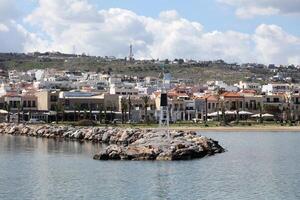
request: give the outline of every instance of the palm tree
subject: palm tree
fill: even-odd
[[[61,118],[62,122],[65,120],[65,108],[64,104],[61,104],[60,107],[60,109],[62,113],[62,120]]]
[[[221,102],[221,104],[222,116],[224,125],[226,125],[226,121],[225,108],[225,103],[223,99]]]
[[[11,108],[10,104],[9,104],[5,102],[5,105],[4,106],[7,112],[7,122],[10,123],[10,114]]]
[[[258,102],[259,111],[260,111],[259,115],[260,121],[259,119],[260,123],[263,123],[263,115],[262,117],[263,113],[263,107],[260,102],[259,104]]]
[[[128,102],[128,120],[132,121],[131,120],[131,115],[132,105],[131,98],[129,95]]]
[[[17,117],[18,115],[17,121],[18,125],[20,123],[20,119],[21,115],[20,117],[21,105],[19,101],[17,103]]]
[[[89,105],[89,120],[92,120],[92,115],[93,117],[92,112],[92,107],[93,106]]]
[[[84,119],[87,119],[87,111],[88,110],[84,109]]]
[[[239,111],[239,102],[240,101],[236,100],[236,123],[239,123],[240,118]]]
[[[107,109],[105,107],[104,114],[104,119],[106,125],[107,122]]]
[[[144,105],[145,120],[145,122],[149,123],[148,122],[148,118],[147,107],[148,109],[150,97],[148,96],[143,96],[142,98]]]
[[[205,101],[205,125],[207,125],[208,115],[208,99],[206,96]]]
[[[77,121],[75,120],[79,121],[81,108],[80,107],[80,106],[77,102],[74,107],[74,121]],[[77,110],[79,114],[77,116]]]
[[[220,117],[219,113],[220,109],[220,96],[218,93],[217,100],[217,121],[219,122],[220,121]]]
[[[59,106],[57,102],[55,105],[55,112],[56,112],[55,116],[56,124],[58,124],[59,110]]]
[[[122,122],[123,124],[126,120],[126,113],[128,108],[126,99],[123,97],[121,99],[121,108],[122,118]]]
[[[99,116],[98,114],[99,123],[101,124],[102,120],[102,115],[103,107],[100,105],[98,105]]]

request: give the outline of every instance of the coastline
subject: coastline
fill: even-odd
[[[206,157],[214,155],[218,153],[224,153],[225,149],[215,140],[200,135],[195,131],[176,131],[176,130],[168,132],[157,129],[149,130],[125,128],[108,127],[104,128],[98,127],[82,127],[64,126],[44,125],[36,126],[9,124],[0,124],[0,134],[26,136],[31,137],[48,138],[73,140],[81,142],[86,141],[108,145],[104,150],[94,155],[93,159],[98,160],[165,160],[187,160]]]
[[[289,127],[279,126],[272,126],[252,127],[224,127],[218,126],[220,127],[170,127],[169,130],[173,130],[180,131],[178,130],[189,131],[195,131],[214,132],[299,132],[300,134],[300,126],[293,126]],[[161,129],[159,128],[149,128],[152,129]],[[142,128],[145,129],[150,129],[148,128]]]

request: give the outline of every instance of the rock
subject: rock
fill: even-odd
[[[110,145],[104,150],[98,154],[94,156],[94,159],[103,160],[113,160],[117,159],[126,160],[186,160],[205,157],[206,156],[213,155],[217,153],[221,153],[225,151],[217,142],[211,139],[205,137],[199,136],[194,132],[182,133],[173,132],[169,137],[165,132],[159,131],[152,131],[145,134],[139,139],[133,142],[128,144],[128,146],[123,145],[116,147],[116,145]],[[112,149],[118,149],[113,151]],[[119,156],[117,154],[118,152]]]
[[[172,131],[168,133],[164,131],[155,130],[127,129],[114,128],[84,127],[63,126],[49,125],[38,125],[12,124],[4,123],[0,125],[0,134],[19,135],[47,138],[62,138],[75,140],[80,142],[87,141],[91,141],[97,143],[111,144],[109,146],[99,153],[94,156],[94,159],[99,160],[183,160],[199,158],[216,154],[217,153],[223,153],[225,150],[221,147],[217,141],[199,135],[195,132],[191,131]]]

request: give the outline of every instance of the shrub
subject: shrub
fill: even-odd
[[[77,124],[74,125],[79,126],[93,126],[97,125],[96,122],[95,122],[91,120],[83,119],[85,120],[81,120],[75,123]]]

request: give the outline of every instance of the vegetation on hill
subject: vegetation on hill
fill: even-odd
[[[129,62],[124,59],[105,58],[99,57],[93,57],[82,55],[81,56],[64,54],[57,53],[53,54],[47,53],[43,54],[39,53],[31,54],[24,54],[2,53],[0,56],[0,68],[5,69],[10,69],[23,70],[52,68],[64,70],[68,69],[71,70],[81,70],[103,72],[107,72],[117,74],[124,74],[136,76],[158,76],[162,71],[161,64],[154,61],[141,61]],[[238,65],[222,62],[218,63],[209,61],[208,62],[188,64],[188,63],[179,62],[175,64],[170,64],[170,62],[166,61],[164,66],[165,70],[171,73],[174,78],[184,79],[193,81],[195,83],[203,83],[209,80],[223,80],[229,83],[235,83],[241,80],[261,82],[267,81],[270,76],[276,75],[277,74],[268,69],[264,68],[254,68],[242,67]]]

